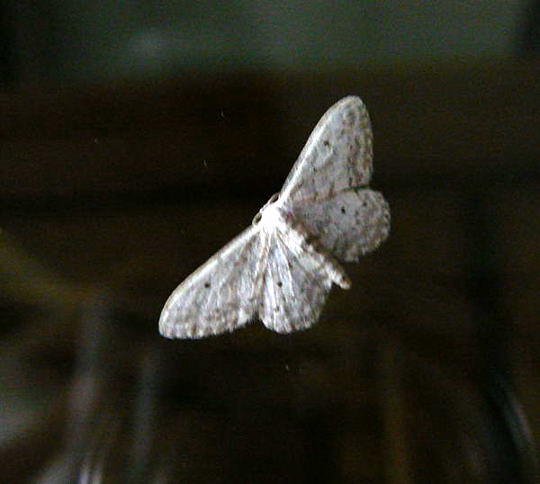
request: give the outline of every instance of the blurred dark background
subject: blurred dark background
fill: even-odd
[[[538,482],[534,441],[540,436],[540,334],[538,330],[540,262],[537,240],[540,227],[540,1],[416,2],[147,1],[7,1],[0,6],[0,244],[1,372],[0,481],[8,483],[135,482],[507,483]],[[256,323],[233,334],[197,341],[167,341],[158,335],[157,321],[164,301],[179,282],[246,225],[282,183],[315,123],[329,106],[347,94],[361,95],[371,113],[375,138],[375,188],[383,191],[391,206],[393,225],[390,238],[377,252],[346,268],[354,284],[350,291],[333,290],[320,322],[307,332],[278,336]]]

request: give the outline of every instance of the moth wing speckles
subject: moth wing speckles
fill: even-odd
[[[271,237],[259,313],[260,318],[266,327],[280,333],[288,333],[293,331],[307,328],[314,324],[318,319],[332,285],[332,281],[328,273],[328,269],[315,254],[297,249],[290,245],[286,239],[287,234],[276,232]]]
[[[292,207],[294,215],[300,220],[310,233],[317,234],[317,239],[320,245],[341,261],[350,262],[357,261],[360,256],[375,249],[387,238],[390,228],[390,213],[388,204],[381,193],[367,188],[344,190],[333,197],[311,203],[302,204]]]
[[[292,205],[302,201],[326,199],[343,190],[369,184],[372,172],[372,132],[368,112],[360,98],[353,96],[343,98],[331,107],[323,116],[314,129],[286,181],[282,189],[281,198],[286,200]]]
[[[244,325],[254,317],[259,303],[264,261],[265,245],[266,238],[261,236],[259,226],[253,225],[230,242],[176,288],[167,301],[161,313],[159,324],[160,333],[167,338],[198,338],[230,331]]]

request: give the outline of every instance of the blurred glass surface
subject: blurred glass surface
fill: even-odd
[[[453,62],[509,58],[514,54],[519,24],[524,21],[527,2],[523,0],[412,2],[366,0],[359,2],[292,1],[276,2],[237,0],[228,2],[202,1],[161,1],[136,0],[131,2],[103,1],[90,4],[82,1],[33,2],[26,0],[9,3],[5,10],[10,28],[6,33],[16,61],[13,66],[20,81],[100,82],[116,79],[170,78],[193,71],[204,73],[227,72],[238,70],[299,71],[310,69],[337,69],[407,64],[413,62],[438,61]]]

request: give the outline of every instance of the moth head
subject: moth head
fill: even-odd
[[[271,205],[276,202],[279,198],[280,193],[279,192],[274,194],[255,216],[253,219],[252,224],[255,225],[259,223],[262,217],[263,212]]]

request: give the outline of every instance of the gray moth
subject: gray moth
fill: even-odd
[[[390,208],[381,194],[368,187],[372,173],[372,134],[368,112],[360,98],[350,95],[342,99],[327,111],[316,126],[286,180],[280,193],[274,195],[255,217],[251,226],[213,256],[175,289],[165,304],[159,320],[159,333],[168,338],[199,338],[231,331],[244,325],[258,316],[267,328],[282,333],[308,328],[318,320],[326,298],[333,284],[348,290],[351,284],[340,262],[358,261],[359,256],[375,249],[387,237],[390,227]]]

